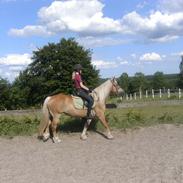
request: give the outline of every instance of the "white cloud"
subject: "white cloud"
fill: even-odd
[[[183,51],[179,53],[179,56],[183,56]]]
[[[166,35],[164,37],[160,37],[151,39],[151,41],[156,42],[163,42],[161,43],[171,41],[175,40],[179,38],[179,36],[174,35],[176,36]]]
[[[96,66],[97,69],[107,69],[116,68],[122,65],[130,65],[127,60],[122,59],[124,58],[118,57],[114,60],[116,61],[111,61],[97,60],[93,60],[92,63],[95,67]]]
[[[123,26],[124,24],[129,33],[136,35],[140,35],[145,38],[152,41],[166,41],[171,40],[183,35],[183,12],[173,13],[172,14],[168,13],[163,13],[159,11],[153,12],[148,16],[150,17],[143,17],[134,11],[124,16],[121,21]]]
[[[169,1],[165,0],[159,1],[159,10],[155,11],[152,10],[149,15],[143,16],[134,11],[129,13],[118,19],[115,19],[105,16],[103,12],[104,4],[105,1],[93,0],[68,0],[66,1],[53,1],[49,6],[41,8],[38,13],[38,25],[28,25],[20,29],[12,28],[9,32],[10,35],[19,36],[31,36],[35,35],[44,36],[49,36],[63,32],[72,32],[76,33],[81,36],[85,36],[85,39],[89,41],[88,45],[108,45],[111,38],[104,38],[104,41],[100,38],[94,39],[90,36],[101,36],[114,34],[125,35],[127,34],[137,36],[137,39],[144,39],[144,41],[151,41],[164,42],[171,41],[180,37],[183,36],[183,0],[176,0],[176,4],[174,0]],[[112,40],[111,44],[121,44],[122,41]],[[139,6],[143,7],[147,2],[145,1]],[[79,38],[82,43],[84,38]]]
[[[124,40],[120,39],[116,39],[111,37],[98,37],[89,36],[85,37],[81,37],[76,40],[81,44],[86,47],[97,47],[110,46],[124,44],[128,42],[129,42],[129,41],[122,39]]]
[[[40,25],[36,26],[32,25],[33,26],[30,25],[26,26],[22,29],[14,29],[16,28],[10,29],[9,34],[9,35],[20,36],[20,37],[27,36],[39,35],[40,36],[49,36],[54,34],[54,33],[47,30],[46,27],[42,26],[38,26]]]
[[[112,62],[100,60],[96,60],[92,61],[92,63],[95,67],[96,66],[97,69],[105,69],[116,68],[118,66],[116,62]]]
[[[31,55],[26,53],[27,54],[8,54],[8,55],[4,57],[0,57],[0,65],[27,65],[31,63]]]
[[[8,54],[8,55],[4,57],[0,57],[0,76],[4,78],[6,78],[11,82],[19,75],[20,71],[22,71],[26,66],[32,62],[31,58],[31,54],[24,53],[26,54]]]
[[[125,60],[119,56],[116,58],[116,63],[119,65],[120,64],[120,65],[126,65],[129,64],[127,60]],[[118,63],[119,63],[119,64]]]
[[[137,9],[141,9],[145,7],[148,3],[147,1],[142,1],[144,2],[140,2],[137,6],[136,5]]]
[[[182,12],[183,8],[183,1],[181,0],[159,0],[158,9],[159,7],[162,11],[167,12]]]
[[[125,61],[121,61],[120,64],[121,65],[127,65],[128,63],[128,61],[124,60]]]
[[[10,65],[9,70],[13,72],[18,72],[22,70],[23,70],[23,66],[11,66]]]
[[[54,1],[49,7],[45,7],[40,10],[38,14],[39,18],[44,22],[46,23],[48,28],[53,31],[57,30],[58,31],[69,30],[75,32],[86,33],[90,32],[91,34],[100,33],[106,33],[117,32],[121,29],[119,21],[116,21],[108,17],[104,17],[102,10],[104,6],[99,0],[69,0],[67,1]]]
[[[102,10],[104,6],[99,0],[69,0],[67,1],[54,1],[50,6],[41,8],[38,13],[38,15],[41,25],[28,25],[21,29],[11,29],[10,32],[11,35],[19,36],[40,35],[51,35],[60,32],[67,31],[76,32],[80,34],[87,35],[104,34],[115,33],[121,31],[120,21],[107,17],[104,17]]]
[[[163,59],[167,57],[168,56],[164,54],[164,55],[161,56]]]
[[[134,53],[132,53],[131,56],[134,60],[135,59],[137,58],[137,55]]]
[[[161,61],[162,59],[160,55],[156,53],[152,52],[153,53],[146,53],[140,57],[140,60],[143,61]]]
[[[183,55],[183,51],[179,51],[181,52],[171,53],[171,56],[179,56],[179,57]]]
[[[15,78],[16,77],[18,76],[20,71],[16,71],[14,70],[12,71],[7,68],[1,68],[1,65],[0,68],[0,76],[5,79],[9,80],[11,83]]]

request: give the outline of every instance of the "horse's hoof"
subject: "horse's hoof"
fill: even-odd
[[[80,138],[82,140],[86,140],[87,139],[87,135],[81,135]]]
[[[112,140],[115,138],[110,134],[108,134],[107,137],[107,139]]]
[[[61,141],[58,137],[54,137],[52,138],[53,142],[54,143],[60,143]]]
[[[44,133],[42,138],[43,142],[45,142],[50,138],[50,134],[48,133],[45,134]]]

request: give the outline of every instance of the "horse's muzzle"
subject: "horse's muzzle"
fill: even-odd
[[[118,88],[118,95],[123,96],[124,95],[124,91],[121,87],[119,90]]]

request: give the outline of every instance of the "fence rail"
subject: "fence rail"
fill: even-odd
[[[179,88],[180,89],[163,89],[155,90],[153,89],[149,90],[145,90],[144,92],[140,90],[137,92],[131,93],[127,93],[122,97],[120,97],[121,102],[123,100],[128,100],[126,101],[133,100],[150,99],[171,99],[169,98],[178,99],[183,99],[183,95],[182,92],[183,90]]]

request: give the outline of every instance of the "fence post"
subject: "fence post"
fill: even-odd
[[[181,89],[179,87],[179,100],[181,97]]]
[[[140,89],[139,91],[140,99],[142,99],[142,93]]]
[[[146,98],[148,98],[148,90],[146,90]]]
[[[161,99],[162,97],[162,92],[160,88],[159,90],[159,95]]]
[[[130,94],[130,100],[134,99],[132,98],[132,94]]]
[[[128,98],[128,94],[126,94],[126,100],[130,99]]]
[[[136,93],[134,93],[134,98],[136,101]]]
[[[168,98],[170,98],[170,89],[168,89]]]
[[[154,89],[152,89],[152,97],[154,100]]]

